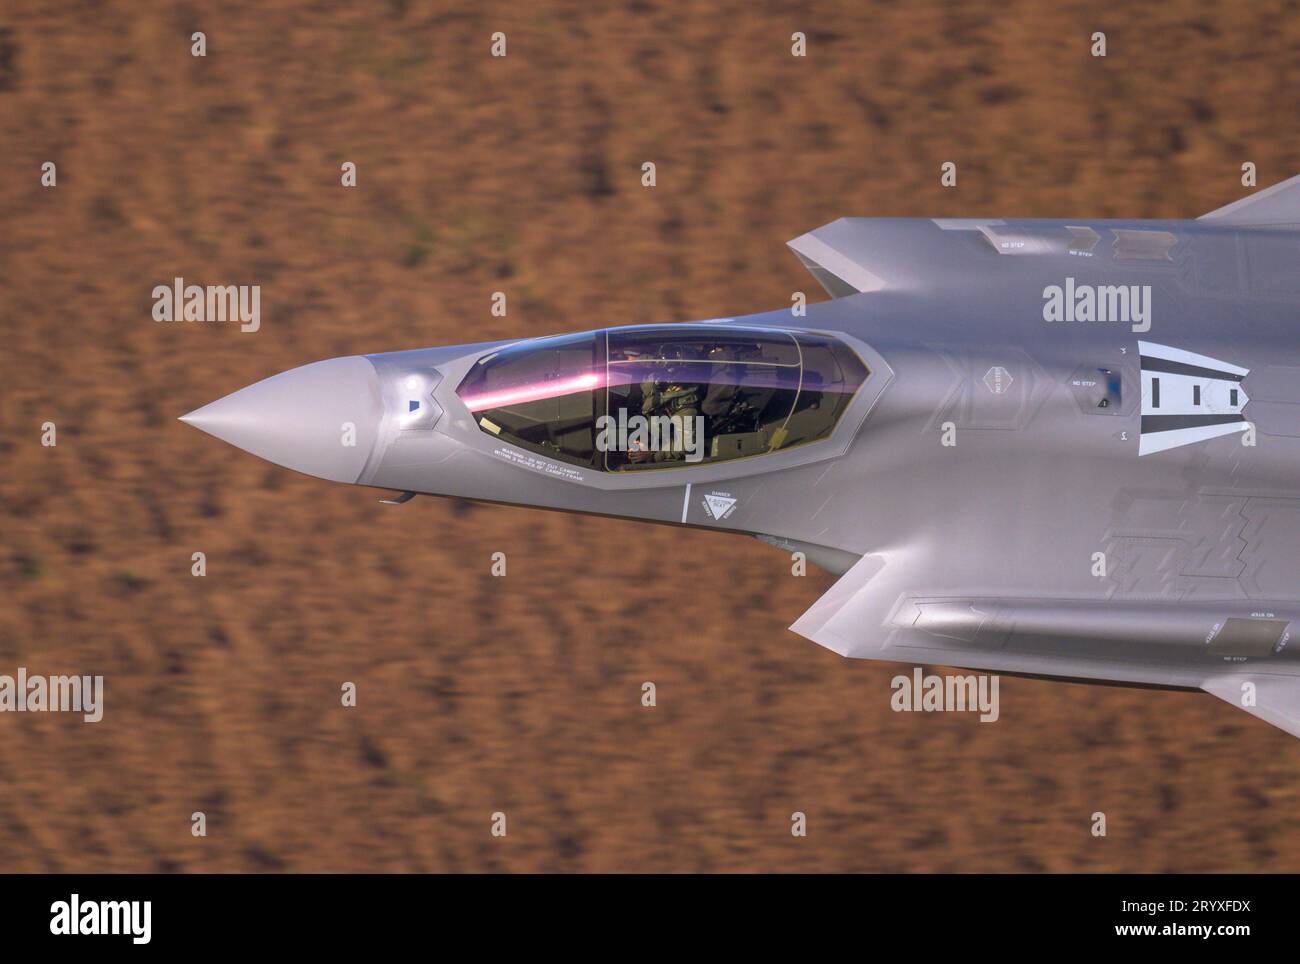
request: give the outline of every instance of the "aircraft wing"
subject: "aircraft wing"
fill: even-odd
[[[1203,215],[1199,219],[1219,222],[1225,225],[1273,227],[1300,225],[1300,176],[1296,176]]]
[[[878,648],[885,635],[889,611],[904,587],[892,584],[888,558],[873,553],[863,557],[856,563],[789,628],[793,631],[845,657],[869,658],[873,640]]]
[[[987,270],[987,260],[995,251],[979,232],[982,228],[1004,224],[1000,221],[983,219],[841,218],[789,241],[788,245],[834,299],[864,292],[915,287],[928,287],[952,275],[954,269],[965,266],[974,271]]]
[[[840,218],[789,241],[788,245],[834,299],[884,289],[927,287],[962,276],[967,284],[985,276],[998,262],[991,255],[1063,254],[1073,250],[1090,251],[1101,239],[1095,228],[1063,222],[1026,222],[1014,225],[997,219]],[[1200,220],[1232,227],[1300,227],[1300,175],[1202,215]],[[1158,244],[1161,237],[1174,242],[1168,232],[1118,230],[1117,236],[1146,235],[1149,242]]]
[[[1258,674],[1227,675],[1208,680],[1202,686],[1206,691],[1296,737],[1300,737],[1300,677]]]
[[[1205,636],[1206,627],[1246,623],[1245,619],[1223,619],[1225,603],[1193,600],[1148,600],[1017,598],[1006,594],[919,593],[911,583],[926,566],[906,551],[865,555],[790,627],[795,632],[846,657],[920,664],[938,664],[986,671],[1102,682],[1121,681],[1156,687],[1200,688],[1300,738],[1300,677],[1258,670],[1276,642],[1255,637],[1275,627],[1270,621],[1250,621],[1248,635],[1234,642],[1222,634],[1208,642],[1204,671],[1190,665],[1171,667],[1156,655],[1159,650]],[[1228,647],[1258,645],[1264,649],[1232,651]],[[1285,620],[1276,624],[1279,635],[1288,626]],[[1244,662],[1235,657],[1250,653]]]

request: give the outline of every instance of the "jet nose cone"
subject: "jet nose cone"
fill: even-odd
[[[352,484],[358,480],[375,445],[384,413],[377,371],[368,359],[357,355],[312,363],[265,379],[180,417],[181,421],[266,460],[309,475]]]

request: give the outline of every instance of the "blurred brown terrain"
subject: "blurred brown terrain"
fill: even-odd
[[[423,498],[398,509],[378,504],[378,492],[312,480],[254,459],[176,421],[176,416],[272,373],[329,356],[744,313],[788,305],[792,290],[818,291],[784,242],[839,215],[1193,217],[1241,196],[1240,164],[1257,163],[1261,187],[1300,172],[1300,18],[1296,3],[1221,5],[1185,0],[1110,11],[1089,3],[482,2],[58,3],[10,0],[0,15],[0,672],[105,674],[105,720],[92,726],[69,714],[0,714],[0,869],[24,871],[1284,871],[1300,870],[1300,742],[1211,697],[1002,679],[1002,720],[891,712],[889,680],[906,666],[842,660],[785,628],[833,582],[823,572],[792,579],[788,556],[745,537]],[[262,328],[153,322],[151,289],[178,276],[198,284],[261,284]],[[488,57],[491,32],[508,34],[508,57]],[[939,187],[943,161],[959,164],[957,189]],[[342,681],[358,683],[359,707],[340,707]],[[489,315],[492,291],[509,293],[508,317]],[[508,813],[508,838],[489,836],[490,814]],[[1093,31],[1107,32],[1109,56],[1088,56]],[[658,187],[640,187],[642,161],[658,163]],[[190,56],[191,31],[207,32],[208,57]],[[806,840],[788,832],[794,810],[809,814]],[[808,33],[808,57],[790,56],[791,32]],[[1107,813],[1109,837],[1089,836],[1092,812]],[[358,187],[340,187],[340,164],[357,163]],[[44,420],[58,424],[58,447],[39,445]],[[207,813],[209,836],[190,835],[191,812]],[[57,188],[40,187],[43,161],[57,163]],[[658,684],[658,707],[640,706],[644,680]],[[207,553],[207,578],[190,576],[192,552]],[[488,575],[496,551],[510,560],[505,580]]]

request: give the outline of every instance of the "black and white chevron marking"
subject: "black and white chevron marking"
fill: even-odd
[[[1142,401],[1139,452],[1141,456],[1246,430],[1248,426],[1243,410],[1249,399],[1241,385],[1249,370],[1211,357],[1139,340],[1142,384]]]

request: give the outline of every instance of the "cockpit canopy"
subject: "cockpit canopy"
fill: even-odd
[[[528,341],[489,354],[475,364],[456,391],[484,432],[548,457],[602,471],[620,472],[692,465],[765,454],[827,438],[869,372],[855,352],[831,336],[779,330],[681,324],[613,329]]]

